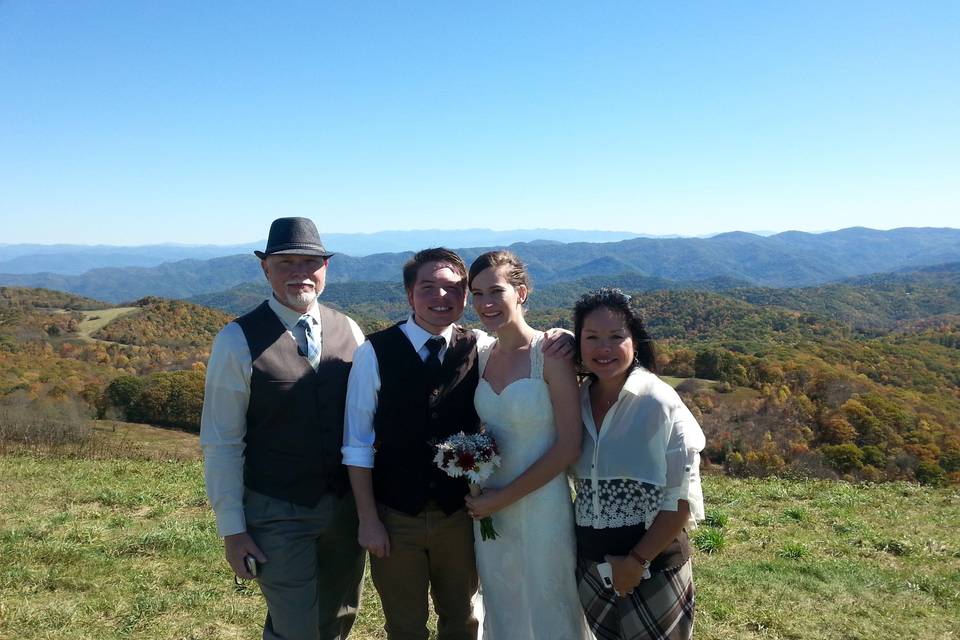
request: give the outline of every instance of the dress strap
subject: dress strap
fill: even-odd
[[[542,343],[545,336],[544,332],[538,332],[531,342],[530,349],[530,360],[531,366],[530,377],[536,379],[543,379],[543,365],[544,357],[542,349]]]
[[[478,358],[478,369],[480,378],[482,378],[488,361],[494,347],[498,343],[495,339],[484,345],[477,344]]]

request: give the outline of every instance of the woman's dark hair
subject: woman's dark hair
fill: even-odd
[[[443,247],[420,250],[403,265],[403,276],[405,289],[409,291],[413,288],[416,282],[419,270],[423,265],[432,262],[444,262],[450,264],[454,271],[465,281],[467,273],[464,262],[455,252]]]
[[[528,292],[532,291],[532,283],[525,265],[515,254],[506,250],[497,250],[484,253],[477,257],[470,266],[468,278],[468,287],[472,286],[473,279],[486,269],[491,267],[498,268],[506,265],[505,276],[508,282],[515,287],[523,285],[527,288]]]
[[[617,288],[601,288],[583,295],[574,305],[574,333],[576,348],[574,356],[576,365],[582,370],[584,369],[580,351],[583,326],[585,317],[599,308],[606,308],[622,316],[631,335],[635,353],[635,365],[639,365],[656,374],[656,355],[654,343],[644,326],[641,316],[630,306],[630,297]]]

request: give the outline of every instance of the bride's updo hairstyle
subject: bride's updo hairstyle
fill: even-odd
[[[584,321],[587,315],[600,308],[606,308],[622,317],[631,335],[634,347],[634,366],[641,366],[653,373],[657,373],[656,356],[654,343],[644,325],[640,314],[630,306],[630,297],[617,288],[608,288],[604,287],[583,295],[574,305],[574,334],[576,347],[574,357],[577,368],[582,371],[586,371],[583,365],[580,348]]]
[[[468,277],[468,287],[472,287],[472,283],[476,276],[486,269],[491,267],[495,268],[506,267],[503,271],[505,277],[509,283],[515,287],[522,285],[526,287],[528,294],[532,291],[532,283],[525,265],[515,254],[506,250],[496,250],[482,254],[474,260],[470,267]]]

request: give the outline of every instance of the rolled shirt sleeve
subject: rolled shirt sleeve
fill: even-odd
[[[377,408],[380,380],[377,357],[372,344],[368,341],[357,347],[349,376],[347,389],[342,454],[343,464],[357,467],[374,468],[374,444],[375,440],[374,417]]]
[[[249,349],[241,328],[235,323],[229,323],[215,338],[207,368],[204,401],[201,421],[200,442],[204,459],[204,476],[207,494],[216,517],[218,533],[223,537],[246,531],[243,504],[243,474],[246,421],[246,413],[249,401],[252,367]]]
[[[696,527],[696,522],[704,519],[704,504],[699,471],[700,453],[705,446],[705,438],[699,425],[689,410],[682,403],[674,409],[672,428],[666,450],[666,481],[662,506],[662,510],[677,511],[679,500],[687,500],[690,510],[689,528]]]

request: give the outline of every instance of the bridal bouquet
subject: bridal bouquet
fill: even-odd
[[[442,443],[436,445],[437,452],[434,461],[441,470],[451,477],[467,476],[471,495],[480,496],[482,483],[486,481],[494,470],[501,462],[496,442],[491,435],[483,432],[468,435],[461,432],[451,436]],[[496,539],[498,535],[493,526],[492,518],[488,516],[480,520],[481,536],[483,540]]]

